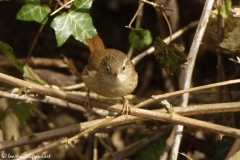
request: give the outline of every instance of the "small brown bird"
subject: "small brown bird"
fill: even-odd
[[[137,85],[138,81],[138,76],[136,72],[133,64],[131,60],[127,56],[127,55],[120,51],[115,49],[105,49],[103,42],[99,36],[95,36],[92,38],[87,40],[87,43],[90,49],[91,53],[88,60],[88,65],[84,69],[82,73],[82,79],[86,86],[92,91],[102,96],[114,98],[118,97],[122,97],[124,101],[122,113],[126,115],[130,110],[128,101],[123,97],[133,92]]]

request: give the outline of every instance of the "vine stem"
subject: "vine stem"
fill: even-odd
[[[133,18],[129,24],[130,25],[125,27],[130,28],[132,23],[134,20],[135,18],[136,20],[135,28],[139,28],[141,23],[143,12],[144,3],[141,2],[141,0],[139,0],[139,7]],[[133,54],[134,50],[133,46],[131,45],[129,49],[128,54],[127,54],[129,58],[131,58]]]
[[[66,6],[75,1],[73,0],[71,0],[69,1],[59,8],[50,14],[52,16],[61,10]]]
[[[188,59],[190,62],[188,66],[186,68],[184,74],[185,74],[184,77],[182,88],[185,89],[191,88],[190,87],[192,76],[193,71],[195,64],[195,62],[197,55],[201,42],[203,36],[208,22],[208,19],[210,15],[214,2],[214,0],[206,0],[202,13],[193,41],[192,45],[189,52]],[[175,133],[174,142],[172,147],[170,156],[170,160],[177,160],[178,158],[179,148],[181,141],[182,137],[182,133],[184,128],[182,125],[177,125]],[[181,106],[186,107],[188,103],[189,93],[185,93],[182,97],[182,101]]]
[[[142,8],[144,5],[144,3],[141,3],[139,6],[139,7],[134,16],[130,22],[128,26],[124,26],[127,28],[131,28],[131,26],[133,22],[136,18],[139,13],[141,12]]]
[[[45,25],[46,24],[41,24],[41,25],[32,43],[27,56],[25,63],[26,64],[30,58],[33,50],[41,33]]]
[[[148,4],[148,5],[152,5],[153,7],[161,10],[163,16],[167,23],[169,30],[170,34],[169,38],[170,37],[168,42],[166,42],[167,46],[172,40],[172,28],[170,23],[164,11],[165,10],[173,11],[173,10],[165,8],[165,4],[166,5],[172,0],[168,0],[164,5],[160,5],[154,2],[152,2],[145,0],[141,0],[142,2]]]

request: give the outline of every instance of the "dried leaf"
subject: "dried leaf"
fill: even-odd
[[[180,44],[168,44],[168,45],[159,37],[157,37],[154,43],[155,52],[154,53],[155,57],[157,61],[165,71],[168,74],[172,75],[180,65],[186,62],[187,60],[184,53],[183,54],[184,47]]]
[[[233,17],[237,17],[240,18],[240,8],[234,8],[229,10],[234,13],[233,16]]]
[[[240,8],[237,6],[232,6],[233,9],[230,9],[228,13],[228,18],[225,22],[224,33],[224,38],[222,42],[220,43],[220,47],[224,49],[223,52],[227,54],[234,54],[240,51],[240,26],[240,21],[239,17],[236,16],[238,14],[240,14]],[[212,11],[210,16],[208,25],[207,30],[214,40],[216,43],[217,39],[217,23],[218,11],[217,9]],[[235,14],[235,16],[234,17],[234,12]]]

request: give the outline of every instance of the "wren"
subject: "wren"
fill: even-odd
[[[89,57],[88,62],[83,71],[81,77],[86,86],[92,91],[100,95],[105,97],[109,97],[113,98],[122,97],[124,101],[122,113],[126,115],[131,111],[130,109],[128,100],[123,97],[133,92],[136,87],[138,83],[138,76],[135,70],[135,68],[132,62],[127,55],[120,51],[115,49],[106,49],[100,37],[95,35],[93,38],[86,40],[89,47],[91,53]]]

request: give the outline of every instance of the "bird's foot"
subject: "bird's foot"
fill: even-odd
[[[131,114],[130,104],[129,106],[129,101],[123,97],[122,97],[124,101],[123,106],[122,113],[125,117],[126,115],[126,120],[127,118],[127,116],[130,112]]]
[[[88,88],[88,90],[85,98],[84,105],[85,107],[89,108],[90,106],[90,93],[89,95],[90,91]]]

